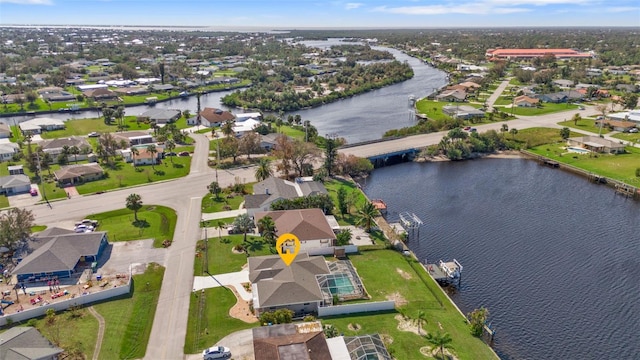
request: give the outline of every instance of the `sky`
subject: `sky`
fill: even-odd
[[[352,0],[342,1],[304,0],[0,0],[0,25],[134,25],[196,26],[239,29],[257,27],[273,29],[332,28],[419,28],[442,27],[514,27],[581,26],[640,26],[640,0]]]

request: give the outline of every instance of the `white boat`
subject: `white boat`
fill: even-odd
[[[457,279],[460,277],[462,269],[463,269],[462,265],[455,259],[452,260],[454,261],[448,262],[444,262],[441,260],[439,260],[439,266],[442,271],[451,279]]]

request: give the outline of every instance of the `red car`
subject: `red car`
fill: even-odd
[[[34,188],[33,187],[30,191],[30,195],[33,196],[37,196],[38,194],[38,190]]]
[[[463,128],[465,131],[468,131],[472,128],[469,126],[467,126]]]

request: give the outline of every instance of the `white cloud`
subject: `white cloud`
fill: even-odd
[[[23,5],[53,5],[53,1],[51,0],[0,0],[0,3],[11,3]]]
[[[454,14],[504,14],[526,12],[530,11],[530,9],[514,7],[500,7],[492,6],[482,3],[475,3],[473,4],[464,4],[452,6],[438,5],[416,6],[394,7],[381,6],[374,9],[374,11],[396,14],[415,15],[431,15]]]
[[[573,4],[584,4],[593,3],[597,1],[591,0],[484,0],[484,4],[507,5],[511,6],[516,5],[543,6],[550,5]]]
[[[640,7],[625,7],[619,6],[621,7],[610,7],[605,9],[606,12],[611,13],[630,12],[636,12],[640,11]]]
[[[345,9],[348,10],[356,9],[359,8],[365,4],[361,3],[346,3],[345,5]]]

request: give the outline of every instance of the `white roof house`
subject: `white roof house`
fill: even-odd
[[[608,114],[607,117],[614,120],[626,121],[630,121],[638,123],[640,123],[640,110],[630,110],[632,111],[614,113]]]
[[[233,126],[233,131],[235,132],[237,136],[239,136],[247,132],[253,131],[253,129],[261,125],[261,122],[252,118],[241,122],[236,122],[234,128]]]
[[[39,133],[44,130],[50,131],[48,130],[64,129],[65,127],[64,121],[52,118],[43,117],[41,118],[36,118],[20,123],[19,126],[23,133]]]
[[[249,119],[254,119],[259,120],[262,118],[262,114],[258,112],[253,112],[249,113],[243,113],[235,114],[236,116],[236,122],[242,122]]]

